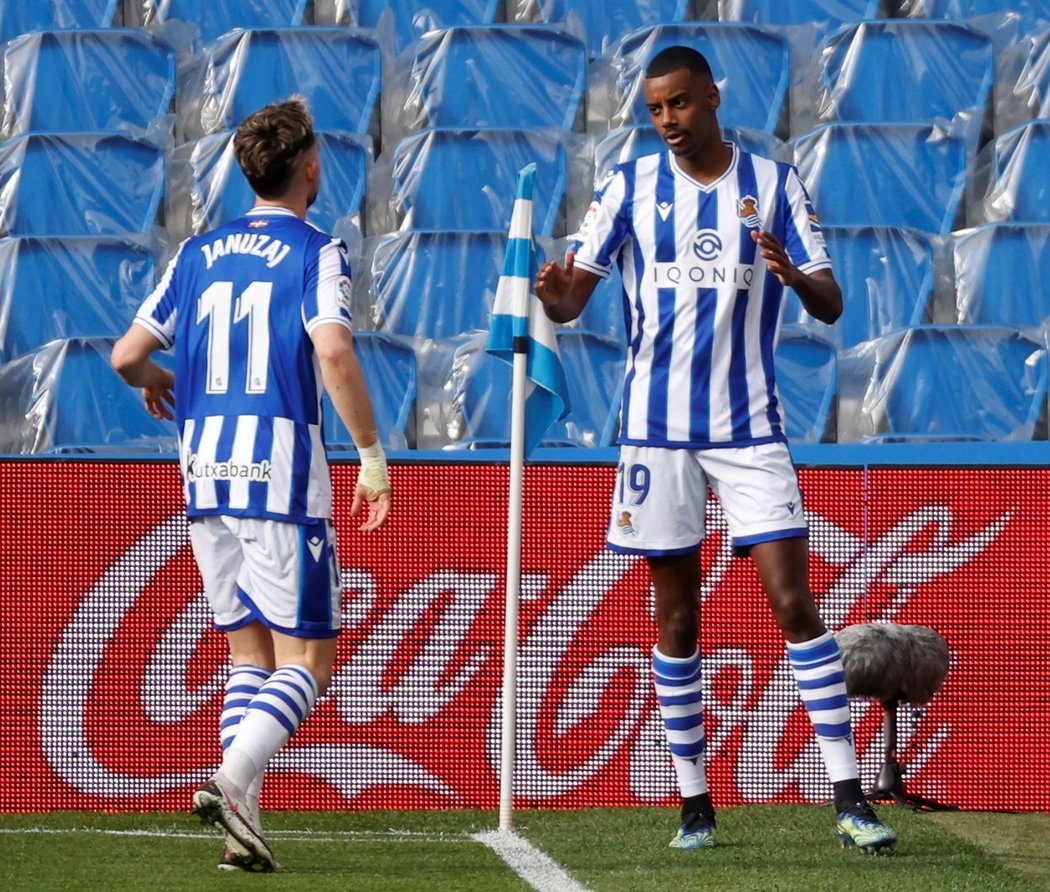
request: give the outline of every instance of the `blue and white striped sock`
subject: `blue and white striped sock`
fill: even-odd
[[[701,663],[699,649],[688,659],[667,657],[654,648],[652,662],[654,685],[667,738],[682,797],[696,796],[708,792],[705,762],[706,739],[702,712]]]
[[[239,791],[245,791],[256,774],[263,771],[270,760],[288,740],[310,712],[318,695],[317,685],[309,670],[297,665],[285,665],[273,672],[249,703],[233,739],[225,752],[220,774]]]
[[[220,721],[220,738],[222,749],[224,754],[234,740],[241,721],[251,700],[258,692],[263,683],[271,676],[272,670],[250,664],[241,664],[232,667],[225,684],[223,706]],[[245,799],[252,817],[253,824],[257,829],[261,829],[259,804],[264,776],[264,771],[258,771],[248,785],[245,794]]]
[[[818,744],[828,772],[829,779],[834,783],[859,777],[851,726],[851,717],[845,682],[845,674],[839,646],[831,632],[826,632],[820,636],[807,642],[787,644],[788,657],[803,702],[814,728]]]

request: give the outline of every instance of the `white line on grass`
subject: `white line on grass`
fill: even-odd
[[[526,882],[539,892],[587,892],[586,888],[580,884],[550,857],[536,848],[527,840],[511,831],[498,830],[474,834],[473,839],[489,847],[503,860]]]
[[[467,844],[471,839],[461,834],[426,833],[392,829],[388,831],[328,831],[324,832],[285,830],[267,831],[267,839],[310,843],[326,843],[352,841],[356,843],[448,843]],[[0,835],[67,835],[84,834],[123,837],[199,839],[215,839],[215,831],[201,831],[193,832],[173,830],[169,831],[128,829],[122,830],[84,827],[68,828],[25,827],[21,828],[0,828]]]

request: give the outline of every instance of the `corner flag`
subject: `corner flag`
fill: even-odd
[[[516,193],[503,269],[497,286],[486,351],[513,366],[515,353],[524,353],[526,358],[524,455],[528,455],[538,445],[553,423],[569,412],[568,388],[553,327],[532,287],[538,267],[532,232],[533,206],[532,197],[536,166],[533,162],[518,172]]]

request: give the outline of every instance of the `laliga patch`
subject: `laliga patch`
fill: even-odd
[[[583,241],[592,230],[597,220],[600,210],[600,203],[597,201],[593,201],[585,214],[575,238],[579,241]]]
[[[352,289],[352,285],[350,279],[345,276],[341,276],[337,283],[337,297],[339,304],[349,311],[351,309]]]

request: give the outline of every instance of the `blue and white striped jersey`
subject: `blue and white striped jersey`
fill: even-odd
[[[335,322],[350,327],[350,271],[346,245],[281,208],[255,208],[245,216],[182,243],[158,285],[139,310],[134,322],[147,328],[167,346],[175,345],[175,411],[188,514],[194,516],[216,514],[263,518],[299,523],[331,516],[331,485],[321,426],[320,402],[323,389],[320,370],[309,334],[318,324]]]
[[[705,186],[683,172],[670,151],[619,164],[600,185],[573,245],[576,266],[607,278],[615,262],[621,271],[629,339],[619,443],[692,448],[751,445],[785,440],[783,410],[777,397],[773,360],[778,335],[784,286],[769,272],[750,235],[752,228],[770,231],[781,241],[793,263],[806,274],[830,266],[822,232],[808,196],[795,168],[734,148],[733,161],[717,181]]]

